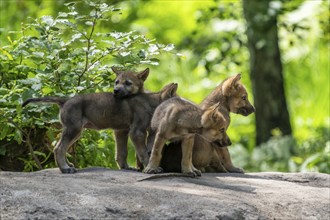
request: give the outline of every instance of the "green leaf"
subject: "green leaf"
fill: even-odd
[[[43,89],[42,87],[42,91],[44,95],[46,95],[50,94],[53,90],[52,88],[48,87],[44,87]]]
[[[12,55],[2,48],[0,48],[0,51],[7,56],[9,60],[13,60],[13,59]]]
[[[36,56],[37,57],[43,58],[45,54],[44,52],[33,52],[32,54]]]
[[[41,26],[34,28],[42,34],[44,34],[46,30],[44,27]]]
[[[75,2],[71,2],[63,4],[68,7],[71,6],[73,6],[77,3]]]
[[[89,26],[93,26],[95,24],[91,21],[88,21],[84,23]]]
[[[53,20],[52,16],[43,16],[42,18],[41,16],[41,20],[44,24],[45,23],[49,26],[53,24],[54,22],[54,18]]]
[[[8,89],[2,88],[0,88],[0,95],[2,96],[8,93]]]
[[[21,144],[22,142],[22,133],[19,129],[15,129],[14,136],[14,140],[17,141],[18,144]]]
[[[38,91],[41,89],[42,85],[43,84],[33,84],[31,87],[33,90]]]
[[[50,29],[54,31],[59,31],[60,29],[54,26],[50,27]]]
[[[9,126],[5,126],[3,127],[2,128],[2,129],[0,133],[0,140],[4,139],[7,135],[9,130]]]
[[[78,34],[75,34],[72,36],[71,41],[76,41],[74,40],[78,39],[82,37],[82,34],[80,33],[76,33]]]
[[[34,154],[38,156],[41,156],[45,158],[46,156],[46,154],[42,152],[38,151],[33,151]]]
[[[175,48],[174,44],[169,44],[164,48],[162,49],[165,51],[170,51],[174,49]]]
[[[302,164],[303,162],[303,158],[295,156],[291,157],[291,159],[297,164]]]
[[[59,12],[58,17],[68,17],[68,14],[64,12]]]

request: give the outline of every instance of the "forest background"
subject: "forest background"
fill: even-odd
[[[53,105],[32,105],[22,109],[21,104],[26,98],[55,95],[60,96],[72,96],[78,93],[112,91],[114,76],[110,69],[112,65],[140,70],[150,66],[151,72],[144,86],[151,91],[157,91],[170,82],[179,83],[178,94],[199,104],[223,79],[238,73],[242,73],[242,81],[246,85],[253,103],[255,94],[263,94],[263,90],[256,93],[251,82],[259,79],[251,72],[251,51],[249,47],[250,38],[247,34],[249,30],[248,11],[255,10],[256,14],[264,8],[260,7],[250,8],[259,1],[222,0],[204,1],[193,0],[189,1],[169,0],[139,1],[89,1],[39,0],[33,1],[11,0],[0,0],[0,170],[31,171],[55,166],[52,150],[60,136],[61,127],[58,120],[58,108]],[[257,24],[271,20],[278,38],[275,44],[280,46],[280,72],[283,76],[284,91],[287,107],[280,109],[279,114],[288,110],[290,131],[286,133],[276,126],[269,131],[269,135],[261,141],[258,137],[256,124],[276,123],[277,119],[260,121],[254,114],[247,117],[232,114],[232,120],[228,133],[233,143],[229,148],[235,165],[243,168],[247,171],[314,171],[330,173],[329,96],[329,1],[315,0],[271,1],[265,0],[266,13],[254,17]],[[102,166],[116,169],[114,140],[110,130],[98,131],[86,130],[70,152],[70,159],[79,167]],[[135,165],[134,148],[130,142],[129,151],[129,164]],[[273,105],[266,100],[257,111]],[[263,48],[267,42],[258,40],[255,47]],[[267,57],[256,62],[267,63]],[[275,69],[279,67],[275,65],[267,68]]]

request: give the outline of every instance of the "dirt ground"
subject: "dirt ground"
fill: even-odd
[[[0,172],[0,220],[15,219],[165,219],[320,219],[325,220],[330,219],[330,175],[317,173],[258,173],[236,174],[216,173],[204,174],[199,178],[167,176],[153,177],[155,176],[132,171],[118,171],[101,168],[86,168],[75,174],[61,174],[58,169],[49,169],[31,173],[13,172]]]

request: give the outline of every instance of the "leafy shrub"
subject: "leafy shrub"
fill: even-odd
[[[278,136],[274,137],[267,142],[255,148],[250,153],[241,145],[234,146],[231,151],[233,155],[234,163],[235,164],[244,168],[247,172],[256,171],[262,171],[267,172],[271,171],[294,172],[306,172],[311,171],[315,172],[330,173],[330,140],[329,133],[327,128],[320,128],[318,132],[317,131],[318,136],[302,141],[298,143],[292,136]]]
[[[24,163],[23,170],[28,171],[54,166],[54,161],[50,157],[51,145],[55,144],[59,137],[60,128],[57,117],[58,109],[52,106],[32,105],[27,108],[22,109],[21,104],[24,100],[31,97],[52,96],[72,96],[78,93],[86,93],[111,90],[113,84],[114,76],[110,71],[110,66],[114,64],[122,68],[134,68],[138,65],[157,65],[159,61],[157,57],[162,52],[172,51],[173,45],[163,45],[134,32],[119,32],[114,29],[110,32],[102,32],[102,27],[106,25],[115,26],[111,21],[111,17],[120,14],[120,9],[105,3],[95,3],[91,1],[66,3],[67,11],[58,13],[57,17],[45,16],[35,19],[30,19],[29,23],[22,25],[22,30],[15,33],[21,36],[17,39],[12,39],[8,35],[9,45],[0,48],[0,112],[2,116],[0,120],[0,142],[0,156],[3,160],[9,156],[12,161],[18,159]],[[115,163],[113,159],[114,144],[109,131],[98,133],[94,131],[87,131],[77,145],[84,145],[83,153],[78,152],[73,160],[82,166],[99,165],[115,168]],[[25,149],[18,154],[8,155],[12,148]],[[0,163],[0,169],[10,169],[4,163]],[[42,137],[32,138],[31,133]],[[85,10],[77,10],[81,7]]]

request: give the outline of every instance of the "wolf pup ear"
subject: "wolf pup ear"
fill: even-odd
[[[171,98],[176,96],[176,92],[178,87],[178,84],[176,83],[171,83],[167,85],[162,89],[161,94],[161,99],[164,100]]]
[[[220,112],[219,113],[219,108],[221,104],[219,103],[217,103],[213,105],[210,107],[210,109],[212,112],[211,116],[214,121],[215,121],[219,118]]]
[[[223,82],[222,91],[224,95],[229,96],[232,94],[233,90],[237,89],[240,84],[239,85],[239,81],[241,78],[241,74],[236,74],[238,75],[229,78]]]
[[[145,81],[147,78],[149,74],[149,68],[146,68],[146,69],[142,71],[139,73],[138,73],[137,77],[143,81]]]
[[[120,70],[119,70],[114,66],[111,67],[112,70],[116,75],[117,76],[122,73]]]
[[[178,84],[177,83],[173,83],[173,84],[170,89],[170,97],[172,97],[176,96],[177,88],[178,88]]]
[[[216,109],[216,111],[213,111],[211,115],[212,119],[213,122],[223,125],[225,122],[226,121],[223,115]]]
[[[215,104],[213,104],[210,108],[210,110],[214,111],[218,111],[218,110],[221,105],[221,103],[219,102]]]
[[[240,73],[238,74],[232,79],[231,86],[236,88],[239,84],[238,83],[241,78],[241,74]]]
[[[220,103],[215,103],[217,104],[214,104],[207,109],[206,112],[207,118],[209,118],[209,120],[216,121],[217,121],[218,115],[220,114],[218,110]]]

